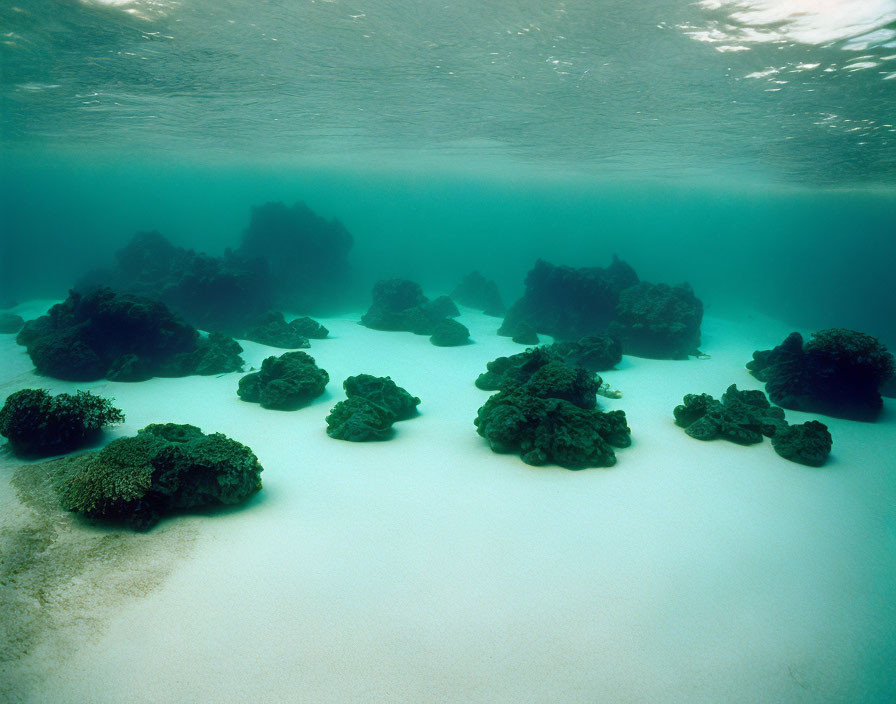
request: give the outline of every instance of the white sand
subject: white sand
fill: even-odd
[[[703,349],[712,359],[671,362],[628,358],[604,378],[624,396],[602,405],[627,411],[633,447],[617,451],[616,467],[579,471],[528,467],[516,457],[493,454],[471,423],[487,394],[471,384],[490,358],[524,349],[494,334],[500,321],[466,310],[460,320],[470,328],[476,343],[462,348],[434,348],[425,336],[371,331],[350,320],[324,319],[332,338],[313,342],[310,352],[332,378],[326,394],[299,412],[269,411],[236,398],[237,376],[71,384],[33,376],[27,356],[7,335],[0,338],[4,395],[23,386],[43,386],[55,392],[85,387],[115,397],[129,418],[109,436],[129,435],[150,422],[187,422],[227,434],[252,447],[265,467],[263,492],[240,512],[171,519],[198,528],[199,537],[186,558],[172,548],[173,571],[154,592],[124,602],[93,636],[59,654],[64,634],[52,637],[33,657],[46,659],[46,678],[25,698],[35,702],[873,702],[896,700],[896,427],[893,401],[876,425],[826,419],[836,443],[829,464],[816,470],[777,457],[768,441],[752,447],[694,441],[673,424],[671,411],[685,393],[762,387],[743,367],[754,349],[777,345],[789,330],[771,320],[706,318]],[[362,372],[389,376],[423,400],[420,417],[397,424],[394,440],[358,445],[327,438],[323,417],[341,394],[341,379]],[[246,342],[244,358],[256,367],[273,349]],[[815,417],[788,411],[793,423]],[[4,478],[14,461],[4,456]]]

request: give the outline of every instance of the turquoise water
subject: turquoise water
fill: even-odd
[[[104,262],[137,230],[157,229],[177,243],[216,253],[238,242],[252,205],[272,200],[304,200],[319,213],[343,219],[355,237],[356,286],[365,293],[373,279],[400,274],[442,291],[474,267],[495,278],[512,301],[535,257],[579,265],[604,265],[615,251],[649,281],[690,281],[708,306],[754,307],[805,326],[856,326],[896,343],[895,306],[887,284],[896,252],[894,113],[896,90],[896,2],[843,2],[845,14],[804,3],[610,2],[391,3],[388,7],[361,2],[255,3],[106,0],[102,2],[22,2],[0,9],[2,27],[2,275],[5,299],[63,294],[81,272]]]

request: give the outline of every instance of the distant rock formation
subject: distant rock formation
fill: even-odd
[[[460,304],[472,308],[480,310],[487,315],[499,317],[504,315],[505,307],[496,283],[485,278],[477,270],[466,276],[451,294],[451,298]]]
[[[119,381],[140,381],[155,376],[209,375],[241,370],[243,361],[239,355],[243,349],[233,340],[217,333],[201,338],[197,330],[167,308],[163,303],[132,294],[118,294],[109,289],[97,289],[85,295],[74,292],[62,303],[53,306],[46,315],[27,322],[17,336],[17,343],[24,345],[39,372],[59,379],[85,381],[103,378]]]
[[[431,301],[423,294],[421,286],[415,282],[403,279],[380,280],[374,285],[372,293],[373,302],[361,319],[361,324],[372,329],[388,331],[407,331],[422,335],[432,335],[437,325],[447,318],[459,316],[459,311],[449,297],[441,296]]]

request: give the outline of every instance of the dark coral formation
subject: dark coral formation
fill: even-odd
[[[138,530],[148,529],[169,512],[218,504],[234,505],[245,500],[261,488],[261,467],[255,455],[248,447],[219,433],[207,435],[194,425],[154,424],[140,430],[136,436],[115,440],[98,452],[87,453],[73,460],[70,468],[60,480],[58,488],[64,508],[94,518],[110,519]]]
[[[516,332],[516,328],[522,320],[528,323],[538,332],[547,334],[559,339],[572,340],[604,332],[614,316],[621,290],[638,283],[638,277],[629,265],[615,257],[608,268],[574,268],[566,266],[556,266],[539,259],[526,277],[524,296],[509,308],[498,334],[512,337]]]
[[[541,367],[553,361],[557,361],[558,357],[554,355],[550,346],[543,346],[528,349],[523,352],[507,357],[500,357],[487,363],[487,371],[476,378],[475,385],[479,388],[485,390],[496,390],[503,389],[507,384],[516,385],[526,382]]]
[[[550,346],[550,351],[567,363],[576,366],[581,366],[592,371],[605,371],[613,369],[622,359],[622,346],[618,340],[608,335],[597,335],[582,338],[574,342],[557,342]]]
[[[719,401],[707,394],[689,394],[684,397],[683,403],[674,409],[675,422],[691,437],[702,440],[721,438],[741,444],[761,443],[763,436],[772,437],[779,427],[786,425],[783,409],[770,405],[764,393],[756,390],[740,390],[732,383]]]
[[[747,367],[756,378],[766,383],[766,389],[772,401],[785,408],[820,413],[836,417],[871,421],[878,416],[882,408],[880,389],[894,374],[894,358],[876,338],[859,332],[843,329],[829,329],[813,333],[810,340],[804,344],[802,336],[794,331],[781,344],[772,350],[756,351]]]
[[[613,465],[617,461],[612,447],[627,447],[630,443],[630,433],[623,411],[602,412],[596,409],[596,392],[602,381],[585,369],[572,367],[551,359],[542,365],[541,347],[513,357],[526,359],[501,358],[510,362],[501,366],[501,373],[496,370],[492,382],[503,378],[499,392],[491,396],[479,410],[475,423],[478,433],[487,440],[493,451],[504,453],[518,452],[525,463],[538,466],[551,463],[570,469]]]
[[[485,278],[477,270],[466,276],[451,294],[451,298],[462,305],[480,310],[487,315],[501,317],[505,312],[505,307],[496,283]]]
[[[157,232],[142,232],[136,234],[127,245],[116,253],[116,266],[109,270],[91,272],[78,286],[78,291],[87,292],[98,286],[107,286],[117,290],[159,300],[197,327],[242,336],[247,326],[272,306],[272,293],[266,264],[263,259],[248,257],[228,250],[222,257],[214,257],[176,246]]]
[[[395,417],[381,407],[376,405],[362,397],[351,397],[337,403],[331,410],[326,419],[328,435],[333,438],[354,442],[363,442],[385,440],[392,436]]]
[[[192,374],[217,374],[242,369],[241,349],[234,341],[219,335],[201,339],[197,330],[175,315],[162,303],[131,294],[118,294],[109,289],[98,289],[84,295],[72,292],[67,300],[52,307],[46,315],[26,323],[17,337],[18,342],[26,346],[30,357],[40,373],[66,380],[84,381],[104,378],[134,381],[156,376],[182,376]]]
[[[288,349],[297,349],[311,347],[308,338],[299,331],[299,327],[287,322],[281,312],[269,312],[248,329],[245,335],[245,339],[270,346]]]
[[[327,434],[332,438],[358,442],[388,439],[392,434],[392,426],[394,422],[407,419],[417,414],[417,408],[421,400],[395,384],[390,377],[377,377],[366,373],[346,378],[343,384],[347,399],[336,404],[327,417]]]
[[[535,329],[530,324],[525,321],[521,321],[515,326],[515,330],[511,340],[517,344],[530,345],[537,345],[540,341]]]
[[[704,308],[687,283],[675,286],[642,282],[625,289],[620,293],[614,320],[609,328],[610,334],[620,341],[626,353],[637,356],[662,359],[685,359],[697,353],[700,342],[700,328]]]
[[[267,264],[274,307],[290,310],[311,311],[329,308],[342,295],[349,277],[348,254],[353,245],[353,237],[338,219],[328,220],[318,215],[304,203],[298,202],[289,207],[279,201],[252,208],[250,221],[237,254],[248,259],[261,259]]]
[[[792,461],[811,466],[822,466],[831,452],[832,444],[832,438],[827,426],[817,421],[809,421],[802,424],[791,425],[778,429],[771,439],[774,450],[781,456]]]
[[[470,335],[468,328],[459,322],[450,318],[446,318],[434,326],[430,341],[433,345],[446,347],[451,346],[459,346],[468,344]]]
[[[52,397],[45,389],[24,389],[9,395],[0,411],[0,434],[7,438],[13,451],[18,455],[36,456],[68,452],[88,444],[98,437],[104,426],[124,422],[124,415],[120,409],[114,408],[110,400],[84,391],[78,391],[74,396],[64,393]]]
[[[307,316],[303,316],[294,319],[289,323],[290,327],[303,336],[310,339],[323,339],[328,336],[329,330],[319,322]]]
[[[545,333],[563,341],[608,335],[619,342],[625,354],[664,359],[686,359],[689,355],[698,353],[703,308],[688,284],[673,286],[641,282],[631,267],[615,257],[608,268],[577,268],[558,266],[539,260],[526,277],[525,295],[508,310],[498,334],[514,337],[528,324],[537,333]]]
[[[765,394],[758,390],[739,390],[733,383],[718,401],[708,394],[689,394],[684,397],[683,403],[674,409],[675,422],[691,437],[706,441],[720,438],[744,445],[759,443],[764,437],[770,437],[774,448],[778,454],[787,459],[814,466],[821,466],[829,455],[832,444],[831,436],[826,426],[816,421],[811,421],[798,425],[789,425],[781,408],[770,404]]]
[[[326,371],[317,367],[314,359],[305,352],[297,351],[282,354],[278,357],[272,356],[264,360],[260,371],[243,376],[240,380],[237,393],[244,401],[260,403],[262,407],[269,409],[290,410],[307,403],[323,393],[330,376]]]
[[[18,332],[24,324],[24,320],[21,316],[5,312],[0,314],[0,334],[14,334]]]
[[[405,279],[390,279],[378,281],[374,286],[372,293],[373,301],[367,312],[361,317],[361,323],[371,329],[391,331],[407,331],[423,335],[432,335],[437,325],[447,318],[459,315],[457,308],[448,296],[441,296],[432,301],[425,297],[419,284]]]

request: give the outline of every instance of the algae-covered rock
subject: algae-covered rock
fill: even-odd
[[[817,421],[809,421],[805,423],[792,425],[779,429],[771,439],[773,447],[778,454],[786,459],[803,464],[816,467],[823,465],[830,453],[833,443],[832,438],[827,426]]]
[[[483,311],[486,315],[495,316],[502,316],[506,310],[496,283],[492,280],[488,280],[476,270],[466,276],[451,294],[451,298],[463,305]]]
[[[24,319],[18,315],[6,312],[2,312],[0,315],[0,334],[17,334],[24,324]]]
[[[240,379],[237,393],[244,401],[257,402],[267,409],[290,410],[308,402],[323,393],[330,376],[326,371],[317,367],[314,359],[306,353],[299,351],[285,353],[277,357],[271,356],[264,360],[260,371],[246,375]]]
[[[377,405],[361,396],[354,396],[338,403],[332,408],[326,419],[327,425],[327,433],[331,438],[357,442],[362,442],[382,440],[388,439],[393,433],[392,426],[396,419],[395,415],[385,407]]]
[[[446,318],[434,326],[430,341],[433,345],[446,347],[453,346],[461,346],[469,343],[469,332],[468,328],[459,322],[450,318]]]
[[[703,312],[702,302],[696,297],[688,284],[673,286],[640,282],[621,291],[615,311],[615,317],[609,328],[610,334],[620,341],[625,353],[637,356],[662,359],[686,359],[697,352],[700,342],[700,328]]]
[[[475,385],[479,388],[485,390],[499,390],[509,383],[518,384],[527,381],[535,371],[546,364],[559,359],[553,352],[550,346],[546,347],[542,346],[529,349],[517,354],[505,357],[498,357],[487,364],[487,371],[476,378]]]
[[[372,293],[373,301],[367,312],[361,317],[361,324],[372,329],[391,331],[407,331],[423,335],[432,335],[436,326],[446,318],[457,316],[459,312],[453,302],[446,296],[441,296],[431,301],[423,295],[421,287],[415,282],[402,279],[379,280],[375,285]]]
[[[261,465],[248,447],[219,433],[205,435],[195,425],[153,424],[139,431],[137,436],[115,440],[100,451],[83,455],[75,459],[75,466],[65,477],[59,489],[63,508],[94,518],[110,519],[140,530],[150,528],[164,515],[172,511],[218,504],[238,504],[261,488]]]
[[[304,335],[291,323],[287,323],[282,313],[272,311],[257,320],[245,333],[245,338],[249,340],[270,346],[288,349],[297,349],[311,347],[308,338]]]
[[[673,412],[677,424],[691,437],[702,440],[725,439],[741,444],[754,444],[762,441],[763,436],[773,437],[778,428],[785,426],[784,413],[780,408],[771,406],[763,393],[756,390],[739,390],[731,384],[719,402],[707,394],[689,394],[684,397],[683,404],[676,407]]]
[[[25,389],[9,395],[0,411],[0,434],[7,438],[13,451],[20,455],[43,455],[68,452],[89,443],[97,437],[104,426],[124,422],[124,414],[107,399],[85,391],[78,391],[74,396],[64,393],[54,396],[42,389]]]
[[[385,409],[394,416],[396,420],[405,420],[417,414],[417,407],[421,402],[419,398],[412,395],[403,388],[399,386],[389,377],[378,377],[367,374],[359,374],[345,379],[342,386],[348,398],[362,398],[372,403],[377,407]]]
[[[562,340],[575,340],[591,335],[604,333],[615,314],[621,290],[638,283],[638,277],[630,266],[614,256],[612,264],[605,268],[574,268],[566,266],[555,266],[540,259],[526,276],[524,296],[509,308],[498,334],[513,337],[520,322],[526,322],[539,333],[545,333]]]
[[[33,362],[40,373],[66,380],[85,381],[106,377],[116,380],[136,381],[159,375],[215,374],[242,368],[242,360],[224,335],[201,339],[197,330],[175,315],[162,303],[131,294],[118,294],[109,289],[99,289],[83,295],[73,291],[66,301],[52,307],[48,314],[25,324],[17,337],[18,342],[25,345]],[[217,345],[212,354],[210,348]]]
[[[303,316],[290,321],[289,325],[302,336],[312,339],[323,339],[328,336],[329,330],[319,322],[307,316]]]
[[[786,408],[819,413],[844,418],[869,421],[876,419],[882,409],[881,388],[894,375],[894,358],[877,339],[864,333],[843,329],[827,329],[812,334],[810,341],[804,344],[802,336],[795,332],[790,334],[782,344],[771,350],[756,351],[747,367],[756,378],[766,383],[766,391],[774,402]]]

